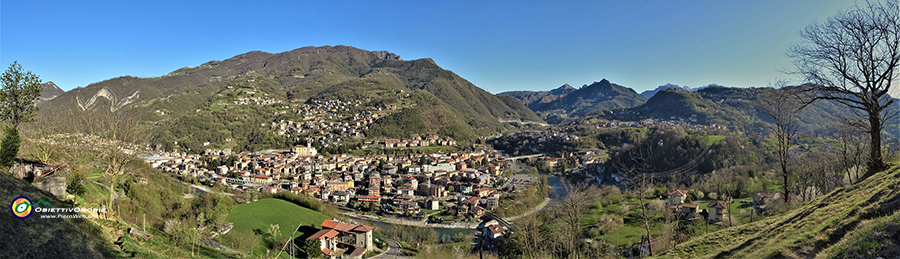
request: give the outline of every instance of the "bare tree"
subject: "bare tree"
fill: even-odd
[[[566,191],[566,196],[561,198],[562,206],[559,211],[569,229],[566,242],[568,249],[570,258],[579,258],[581,255],[581,247],[578,243],[583,232],[581,228],[581,223],[590,205],[597,200],[599,193],[596,187],[584,183],[572,184],[567,179],[563,179],[563,186]]]
[[[645,200],[646,194],[651,191],[653,183],[653,167],[649,162],[653,155],[654,147],[652,141],[645,140],[636,144],[631,150],[627,151],[627,155],[620,155],[617,160],[613,162],[613,166],[621,172],[626,180],[628,188],[632,189],[639,198],[642,220],[643,218],[647,243],[652,238],[650,230],[648,209]],[[652,248],[648,247],[648,250],[652,256]]]
[[[128,144],[144,143],[146,135],[139,130],[138,120],[126,113],[126,111],[109,112],[101,111],[93,112],[89,111],[77,113],[78,118],[76,119],[81,129],[85,130],[86,136],[90,141],[88,143],[89,148],[95,151],[101,160],[106,163],[106,173],[108,173],[110,197],[108,203],[108,208],[112,208],[116,195],[115,188],[120,176],[127,173],[125,169],[127,164],[131,162],[134,158],[133,154],[138,151]]]
[[[29,153],[40,161],[45,163],[49,163],[51,159],[60,155],[62,151],[60,146],[50,138],[51,134],[62,132],[61,129],[66,122],[62,119],[45,115],[34,117],[35,123],[26,126],[23,131],[28,148]]]
[[[547,223],[546,220],[533,214],[516,221],[515,231],[509,235],[504,237],[503,242],[499,248],[500,253],[505,257],[516,258],[540,258],[545,257],[548,250],[545,243],[547,234],[543,230],[543,224]]]
[[[897,78],[897,70],[900,63],[900,4],[894,0],[889,0],[885,3],[867,1],[867,6],[854,6],[851,10],[837,14],[823,23],[810,25],[799,33],[804,41],[791,47],[787,55],[795,60],[798,74],[804,76],[806,80],[815,84],[812,88],[819,94],[821,99],[832,100],[848,107],[858,115],[855,125],[870,135],[870,173],[885,168],[881,150],[882,132],[886,121],[897,115],[897,111],[889,111],[889,107],[896,101],[888,95],[892,87],[892,81]]]
[[[777,83],[775,89],[764,91],[759,98],[759,106],[764,113],[770,117],[774,123],[768,125],[776,139],[775,147],[779,162],[783,183],[783,189],[785,197],[787,198],[792,187],[790,179],[791,175],[788,169],[788,165],[793,138],[796,134],[799,124],[795,117],[798,112],[810,103],[809,99],[802,96],[803,92],[785,88],[786,83],[782,81]]]
[[[840,147],[840,160],[842,169],[846,171],[848,180],[850,184],[854,184],[854,176],[858,182],[861,169],[866,160],[865,153],[868,146],[865,142],[865,136],[858,134],[858,132],[845,124],[841,124],[836,127],[838,130],[837,137]]]

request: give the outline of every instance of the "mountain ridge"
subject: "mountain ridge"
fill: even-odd
[[[519,100],[530,109],[535,110],[540,110],[545,105],[568,94],[578,90],[567,83],[566,84],[548,91],[510,91],[498,93],[500,95],[510,96]]]
[[[66,92],[59,87],[52,81],[48,81],[48,82],[41,84],[43,90],[41,95],[35,100],[35,103],[39,103],[47,101],[52,99]]]
[[[440,114],[446,124],[435,124],[432,118],[406,118],[426,123],[425,127],[400,132],[390,131],[387,137],[408,137],[441,132],[464,141],[473,140],[476,135],[495,132],[504,128],[501,119],[542,122],[531,110],[487,92],[452,72],[441,68],[432,59],[402,60],[399,55],[385,51],[369,51],[347,46],[324,46],[320,47],[305,47],[274,54],[258,51],[243,53],[224,60],[209,61],[195,67],[183,67],[159,77],[141,78],[126,76],[113,78],[70,91],[42,104],[42,111],[51,114],[72,110],[91,113],[124,112],[134,114],[155,127],[154,136],[163,136],[168,127],[182,127],[183,118],[194,116],[208,122],[214,121],[201,118],[212,116],[236,116],[212,110],[217,100],[225,96],[227,90],[240,84],[259,91],[267,96],[283,103],[303,103],[324,98],[362,98],[374,102],[385,98],[369,90],[368,85],[381,85],[378,91],[394,94],[404,91],[422,98],[430,105],[406,108],[419,110],[418,114],[425,116]],[[261,123],[268,123],[277,116],[265,115],[277,108],[254,109],[248,110],[242,118],[265,117]],[[246,138],[245,132],[238,134],[224,134],[216,137],[236,139]],[[246,127],[222,125],[224,131],[239,131]],[[338,88],[354,89],[354,91],[329,91]],[[176,136],[171,143],[186,136]],[[387,121],[375,121],[376,126]],[[203,138],[200,143],[211,140]]]
[[[668,83],[667,84],[659,86],[656,89],[652,90],[648,90],[640,93],[648,99],[652,98],[655,94],[661,90],[666,89],[675,89],[689,91],[693,90],[690,87],[684,86],[683,87],[676,84]]]
[[[517,98],[538,114],[542,115],[547,122],[558,123],[568,118],[575,118],[582,117],[597,111],[635,107],[645,102],[646,98],[630,88],[615,84],[604,78],[598,82],[584,85],[576,90],[567,84],[550,91],[535,92],[523,91],[498,93],[502,95],[507,95]],[[563,92],[566,95],[551,95],[552,91]]]

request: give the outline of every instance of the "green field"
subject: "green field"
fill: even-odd
[[[722,135],[707,135],[707,137],[711,145],[720,144],[725,140],[726,136]]]
[[[214,112],[222,109],[226,107],[217,103],[212,105],[211,105],[209,110]]]
[[[246,204],[240,204],[235,207],[225,221],[235,223],[232,232],[240,232],[250,230],[259,229],[263,231],[267,230],[271,224],[278,224],[282,233],[282,237],[290,237],[293,228],[301,224],[308,226],[311,225],[320,228],[321,223],[332,218],[319,212],[283,200],[270,198]],[[261,243],[254,248],[254,253],[260,255],[265,255],[265,249]],[[296,235],[313,234],[311,233],[302,233],[298,231]]]

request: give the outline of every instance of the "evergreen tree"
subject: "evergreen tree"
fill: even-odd
[[[319,258],[322,253],[321,252],[321,241],[318,239],[307,239],[305,242],[304,246],[302,248],[305,252],[307,256],[307,258]]]
[[[8,127],[5,132],[5,136],[0,144],[0,167],[4,167],[8,168],[13,166],[15,158],[18,152],[20,143],[20,138],[16,127]]]

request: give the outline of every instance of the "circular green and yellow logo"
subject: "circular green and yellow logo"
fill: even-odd
[[[18,218],[22,218],[22,219],[26,218],[31,214],[32,210],[32,204],[30,200],[24,196],[20,196],[13,200],[10,208],[13,214]]]

